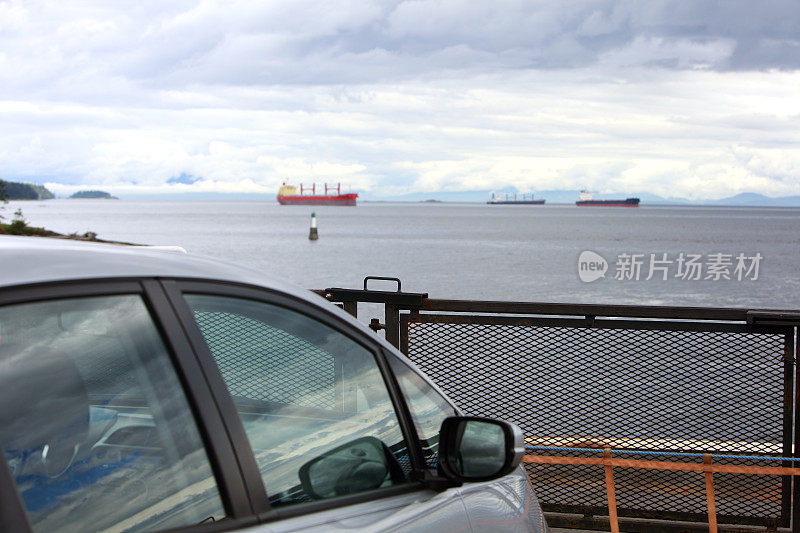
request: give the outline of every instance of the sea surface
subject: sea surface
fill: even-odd
[[[800,209],[699,207],[580,208],[573,206],[501,206],[437,203],[364,203],[356,207],[317,207],[319,241],[307,240],[312,208],[261,202],[196,202],[80,200],[9,203],[2,212],[7,218],[19,207],[30,223],[64,233],[95,231],[101,238],[146,244],[183,246],[190,252],[232,260],[283,277],[307,288],[360,287],[366,274],[401,277],[403,290],[428,293],[434,298],[800,309]],[[728,351],[678,350],[671,335],[639,332],[621,337],[613,330],[576,333],[547,331],[523,333],[494,328],[492,338],[476,335],[438,344],[450,332],[417,331],[419,354],[411,354],[454,399],[470,411],[518,421],[529,435],[548,436],[572,442],[602,442],[616,438],[669,448],[730,450],[745,453],[777,451],[782,443],[782,350],[730,340]],[[703,268],[700,279],[682,279],[676,262],[656,264],[665,268],[648,280],[650,256],[675,262],[680,253],[699,255]],[[607,263],[606,275],[588,283],[579,276],[579,257],[588,250]],[[623,254],[642,256],[639,278],[616,279]],[[708,265],[718,253],[729,258],[728,279],[708,279]],[[780,478],[764,481],[764,492],[771,495],[766,513],[778,513]],[[735,256],[761,257],[758,271],[735,275]],[[375,304],[361,304],[358,319],[382,318],[382,308]],[[720,500],[729,509],[751,509],[752,501]],[[619,339],[634,339],[642,353],[617,343]],[[483,372],[489,379],[485,381],[463,378]],[[691,510],[685,500],[676,500],[678,507]],[[738,362],[737,358],[755,354],[753,360]],[[666,338],[663,351],[653,347]],[[542,417],[522,413],[546,413]]]
[[[0,213],[8,220],[19,207],[30,224],[65,233],[95,231],[100,238],[145,244],[182,246],[190,252],[232,260],[288,279],[306,288],[361,287],[365,275],[401,277],[403,291],[426,292],[433,298],[627,304],[710,306],[800,309],[800,208],[695,207],[579,208],[572,205],[519,206],[437,203],[363,203],[356,207],[325,207],[281,206],[274,202],[51,200],[8,203]],[[593,251],[607,262],[605,276],[587,283],[579,278],[578,259],[583,251]],[[695,262],[704,265],[699,279],[683,279],[677,262],[680,253],[701,256]],[[311,212],[316,211],[320,240],[313,242],[307,239]],[[624,265],[636,263],[624,254],[642,261],[638,275]],[[658,267],[649,280],[651,253]],[[739,254],[747,270],[735,271]],[[758,272],[751,268],[759,253]],[[716,264],[716,274],[709,270],[711,262]]]

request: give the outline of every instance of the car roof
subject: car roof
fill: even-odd
[[[81,241],[65,239],[32,237],[0,236],[0,287],[71,280],[113,278],[151,277],[188,278],[244,283],[282,291],[304,299],[311,299],[312,293],[285,281],[257,270],[217,259],[168,249]]]
[[[316,305],[326,307],[357,328],[369,335],[374,334],[360,321],[308,290],[257,270],[206,256],[185,253],[174,249],[91,242],[52,238],[11,236],[2,235],[0,239],[0,289],[9,287],[52,282],[112,278],[139,278],[146,277],[209,280],[247,284],[282,292]],[[419,369],[417,365],[401,354],[384,339],[374,335],[378,343],[391,350],[445,398],[449,397]]]

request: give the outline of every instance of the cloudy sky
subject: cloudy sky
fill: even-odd
[[[719,198],[748,190],[774,196],[800,194],[800,5],[798,1],[704,0],[391,1],[306,0],[166,2],[144,2],[0,0],[0,178],[40,182],[61,194],[90,186],[120,194],[193,191],[274,192],[282,181],[340,181],[372,196],[443,190],[481,190],[512,186],[522,190],[590,188],[598,192],[623,191],[698,198]]]

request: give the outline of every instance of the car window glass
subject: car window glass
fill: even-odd
[[[438,453],[439,433],[442,422],[445,418],[457,415],[455,410],[444,398],[412,369],[393,355],[387,353],[387,360],[394,373],[405,398],[418,434],[426,465],[431,468],[435,468],[438,464]]]
[[[140,296],[114,296],[61,300],[0,307],[0,442],[34,531],[138,531],[170,528],[223,519],[225,512],[198,430],[167,352]]]
[[[410,472],[407,450],[391,400],[373,354],[351,339],[314,319],[278,306],[243,299],[191,294],[186,298],[237,407],[273,507],[360,492],[408,481]]]

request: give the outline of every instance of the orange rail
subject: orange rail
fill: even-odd
[[[613,467],[620,467],[663,470],[704,472],[705,478],[706,494],[710,533],[717,533],[717,525],[713,479],[713,473],[724,473],[785,476],[790,475],[800,475],[800,467],[772,467],[725,465],[714,464],[710,454],[704,454],[704,463],[688,463],[612,458],[610,448],[605,448],[603,458],[567,457],[544,456],[538,455],[526,455],[522,458],[524,463],[544,464],[589,465],[604,466],[611,532],[618,533],[619,529],[613,475]]]

